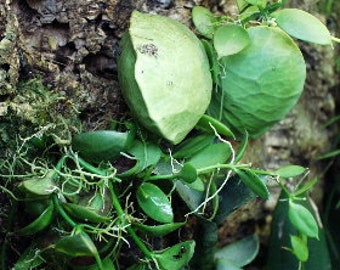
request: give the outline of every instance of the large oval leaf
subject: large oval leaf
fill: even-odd
[[[112,161],[120,155],[120,152],[125,151],[130,146],[131,140],[131,134],[128,132],[121,132],[110,130],[97,130],[99,131],[94,131],[82,133],[75,136],[72,140],[72,146],[75,151],[79,152],[80,156],[86,160],[92,162],[99,163],[103,161]]]
[[[246,186],[250,189],[257,195],[264,199],[268,199],[270,194],[266,186],[262,180],[254,173],[250,170],[234,170]]]
[[[144,212],[151,218],[159,222],[164,223],[172,223],[174,217],[172,208],[169,199],[161,189],[155,185],[150,183],[142,183],[137,190],[137,199],[138,203]]]
[[[209,62],[202,44],[194,34],[184,25],[170,18],[156,15],[146,14],[134,11],[131,18],[129,30],[122,39],[122,52],[118,60],[118,76],[123,95],[134,116],[145,128],[175,144],[179,143],[194,127],[207,108],[210,102],[212,86],[212,81],[209,69]],[[180,46],[174,46],[177,41]]]
[[[105,222],[109,221],[111,218],[100,214],[94,209],[80,205],[79,205],[72,203],[63,203],[62,205],[65,210],[72,216],[78,219],[90,222],[98,223]]]
[[[237,54],[222,58],[225,71],[225,76],[222,77],[222,89],[214,94],[209,109],[209,114],[219,119],[239,134],[247,130],[251,137],[256,137],[261,135],[273,125],[284,117],[296,103],[302,92],[306,75],[306,66],[302,55],[298,47],[290,37],[277,27],[271,27],[261,26],[248,28],[248,32],[252,43],[246,48]]]
[[[270,14],[275,18],[278,25],[285,31],[290,35],[298,39],[322,45],[330,45],[332,42],[331,35],[329,31],[325,25],[317,18],[309,13],[302,10],[296,9],[290,8],[292,9],[283,9]]]

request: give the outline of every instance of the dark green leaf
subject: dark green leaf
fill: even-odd
[[[235,54],[241,51],[250,44],[250,39],[248,33],[242,26],[234,24],[228,24],[219,27],[216,31],[214,37],[214,47],[216,50],[219,58]]]
[[[25,191],[35,195],[44,196],[49,195],[55,191],[56,187],[56,185],[54,179],[56,172],[53,170],[49,170],[43,178],[35,177],[31,179],[26,180],[20,183],[19,188],[21,188],[25,190]]]
[[[63,203],[62,205],[65,210],[72,216],[78,219],[83,220],[89,222],[98,223],[110,221],[111,218],[106,216],[101,215],[94,209],[80,205],[72,203]]]
[[[206,8],[199,6],[195,6],[192,10],[192,16],[193,22],[198,31],[204,36],[210,39],[212,38],[216,27],[217,17]]]
[[[292,201],[293,200],[289,200],[289,208],[288,213],[289,219],[292,223],[301,233],[306,235],[310,237],[318,238],[318,227],[317,223],[315,219],[309,210],[305,207]]]
[[[54,207],[53,203],[51,203],[40,216],[31,223],[15,232],[20,235],[32,235],[43,230],[48,227],[51,223],[53,218],[54,211]]]
[[[298,259],[299,261],[306,262],[308,259],[309,253],[307,243],[307,237],[303,236],[302,237],[291,235],[290,236],[291,243],[292,249],[292,251]]]
[[[285,31],[290,35],[298,39],[322,45],[330,45],[332,42],[331,35],[329,31],[325,25],[317,18],[309,13],[298,9],[288,8],[277,11],[272,14],[280,28],[281,28]]]
[[[283,167],[282,167],[275,171],[273,172],[278,175],[282,178],[289,178],[297,176],[303,174],[306,170],[307,169],[301,166],[295,165],[288,165]]]
[[[247,131],[245,131],[241,142],[237,150],[237,151],[234,162],[235,164],[239,162],[243,157],[247,148],[248,144],[248,142],[249,136]]]
[[[247,187],[252,190],[255,194],[264,199],[268,199],[270,194],[266,186],[262,180],[254,173],[250,170],[246,169],[247,170],[235,170],[235,171],[240,178]]]
[[[111,161],[115,160],[120,154],[121,152],[125,151],[129,148],[130,140],[131,140],[129,132],[121,132],[110,130],[97,130],[99,131],[94,131],[82,133],[75,136],[72,140],[72,146],[74,150],[78,152],[81,157],[90,162],[101,163],[99,162]]]
[[[102,268],[99,268],[97,263],[95,264],[90,265],[86,266],[79,266],[71,265],[71,269],[74,270],[115,270],[115,265],[114,267],[113,259],[109,257],[107,257],[102,260]]]
[[[250,263],[257,256],[259,249],[259,237],[255,234],[244,238],[238,241],[228,245],[222,248],[217,250],[214,255],[215,259],[225,259],[230,262],[234,265],[238,267],[242,267]]]
[[[142,183],[137,190],[137,199],[140,206],[145,213],[151,218],[159,222],[164,223],[172,223],[174,217],[170,201],[163,191],[155,185],[150,183]]]
[[[239,175],[233,175],[228,181],[224,188],[220,191],[219,195],[220,199],[220,203],[218,211],[214,220],[218,224],[220,224],[233,212],[256,198],[255,194],[241,181]],[[221,176],[220,179],[214,179],[217,183],[225,180],[225,176]]]
[[[213,81],[216,85],[220,85],[220,73],[221,73],[220,69],[220,65],[218,60],[217,59],[217,54],[210,41],[202,40],[201,41],[204,47],[209,60],[210,68],[210,69],[212,76]]]
[[[178,145],[175,149],[174,154],[173,152],[173,157],[177,159],[180,158],[187,158],[191,156],[206,147],[212,143],[215,137],[215,136],[212,135],[202,134],[187,139]]]
[[[158,237],[166,235],[178,229],[187,223],[183,222],[179,222],[177,223],[171,223],[159,225],[155,225],[153,226],[136,223],[132,226],[148,235],[155,237]]]
[[[205,194],[203,191],[196,190],[189,187],[189,185],[185,185],[182,181],[176,181],[176,190],[182,199],[186,204],[191,211],[195,210],[203,201]]]
[[[193,257],[190,263],[190,269],[210,270],[213,269],[215,264],[214,259],[214,253],[218,240],[218,227],[216,223],[197,215],[197,223],[195,227],[194,236],[196,244],[195,252]]]
[[[67,255],[72,257],[89,256],[97,256],[98,252],[96,247],[90,237],[84,232],[80,231],[73,235],[63,237],[57,241],[54,247],[56,251]]]
[[[161,269],[168,270],[178,270],[188,264],[194,253],[195,246],[195,242],[191,240],[191,241],[182,242],[171,247],[163,250],[161,251],[157,251],[157,253],[154,253],[154,257],[157,261]]]
[[[197,169],[197,170],[206,168],[210,166],[215,166],[219,164],[223,164],[227,161],[231,154],[230,146],[224,143],[215,143],[217,144],[212,144],[205,148],[195,155],[188,159],[186,163],[190,164]],[[214,169],[210,169],[206,171],[203,172],[206,173],[211,171]]]
[[[36,243],[32,242],[34,243],[28,247],[21,255],[20,257],[13,267],[12,270],[28,270],[35,269],[45,262],[44,261],[44,260],[41,256],[37,246]]]

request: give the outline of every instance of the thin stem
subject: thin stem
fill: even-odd
[[[114,190],[113,186],[111,182],[110,181],[108,187],[111,194],[112,199],[112,203],[117,212],[118,216],[119,214],[120,220],[124,223],[126,223],[127,222],[125,218],[126,214],[122,207],[116,194]],[[146,246],[141,240],[135,232],[129,225],[126,229],[129,234],[144,254],[147,257],[152,258],[153,256],[153,254]]]
[[[340,43],[340,38],[339,38],[332,36],[331,37],[332,41],[337,42],[335,43]]]
[[[68,215],[64,210],[60,204],[58,199],[58,195],[53,193],[52,198],[54,205],[59,213],[64,219],[66,221],[73,227],[76,227],[77,225]]]

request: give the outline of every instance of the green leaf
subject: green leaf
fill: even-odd
[[[309,210],[305,207],[292,201],[293,200],[289,200],[289,204],[288,215],[289,219],[292,223],[301,233],[314,238],[318,238],[318,227],[317,223],[315,219]]]
[[[249,136],[247,131],[245,131],[243,136],[242,141],[241,141],[236,153],[234,163],[237,164],[243,157],[246,151],[248,144]]]
[[[147,142],[135,141],[133,146],[129,151],[139,162],[139,171],[141,171],[150,166],[156,165],[160,159],[162,154],[162,152],[158,145],[154,144],[155,143]]]
[[[94,209],[80,205],[72,203],[63,203],[62,205],[65,210],[72,216],[78,219],[88,222],[99,223],[106,222],[111,220],[111,218],[106,216],[101,215]]]
[[[173,211],[169,199],[161,189],[155,185],[150,183],[142,183],[137,190],[137,200],[140,206],[145,213],[151,218],[161,223],[172,223],[174,218]]]
[[[215,131],[219,134],[228,137],[235,138],[235,136],[229,128],[224,124],[218,120],[206,114],[204,114],[200,119],[196,125],[195,128],[207,132],[207,133],[215,135]]]
[[[97,256],[98,252],[96,247],[91,239],[87,233],[80,231],[75,234],[70,236],[67,236],[63,237],[56,242],[54,247],[56,251],[67,255],[72,257],[91,256]]]
[[[217,250],[214,255],[215,259],[225,259],[230,262],[234,265],[238,267],[242,267],[250,263],[257,256],[259,249],[259,237],[255,234],[244,238],[238,241],[228,245],[222,248]]]
[[[132,224],[135,228],[143,232],[148,235],[155,237],[165,236],[166,235],[178,229],[187,223],[183,222],[178,222],[176,223],[171,223],[159,225],[153,225],[153,226],[136,223]]]
[[[291,36],[305,41],[314,43],[322,45],[331,45],[332,43],[331,34],[327,28],[319,19],[312,15],[304,11],[297,9],[290,8],[292,9],[283,9],[270,14],[275,18],[278,25]]]
[[[243,27],[239,25],[233,24],[228,24],[220,27],[216,30],[213,41],[214,41],[214,47],[216,50],[219,58],[239,53],[241,51],[249,45],[251,41],[247,31]]]
[[[108,161],[113,161],[119,156],[121,152],[126,151],[130,147],[131,139],[131,133],[127,132],[121,132],[110,130],[99,130],[97,131],[92,131],[79,134],[72,138],[72,146],[74,150],[78,152],[81,157],[90,162],[98,163]]]
[[[40,251],[37,245],[34,241],[21,255],[20,257],[13,267],[12,270],[28,270],[35,269],[45,262],[45,260],[40,255]]]
[[[280,168],[273,172],[278,175],[282,178],[289,178],[297,176],[303,174],[306,170],[307,169],[303,167],[298,165],[289,165]]]
[[[220,85],[220,72],[221,74],[219,63],[217,59],[217,54],[215,50],[212,45],[212,43],[206,40],[201,40],[202,43],[204,47],[206,53],[208,57],[210,66],[210,70],[212,75],[213,82],[217,85]]]
[[[192,16],[193,22],[196,28],[199,32],[202,35],[207,38],[211,39],[213,36],[216,26],[216,24],[218,21],[217,17],[206,8],[199,6],[195,6],[192,10]]]
[[[254,173],[250,170],[238,170],[238,169],[234,171],[240,178],[246,186],[250,189],[257,195],[264,199],[268,199],[270,194],[266,186],[260,178]]]
[[[178,270],[188,264],[194,253],[195,246],[195,242],[191,240],[191,241],[182,242],[175,245],[169,248],[154,253],[154,257],[157,261],[162,270]]]
[[[244,0],[247,2],[252,5],[257,6],[263,9],[265,8],[267,1],[268,0]]]
[[[197,190],[190,188],[190,184],[185,184],[181,181],[176,181],[176,190],[189,209],[192,211],[196,209],[203,201],[205,195],[204,190]]]
[[[309,254],[307,243],[307,239],[306,236],[299,237],[299,236],[290,235],[291,244],[292,248],[292,251],[298,259],[300,261],[305,262],[308,260]]]
[[[318,182],[318,180],[316,177],[312,179],[312,180],[305,184],[300,188],[291,195],[295,197],[296,197],[306,193],[308,191]]]
[[[219,164],[223,164],[227,161],[231,154],[231,152],[230,148],[227,144],[223,143],[215,143],[217,144],[212,144],[205,148],[195,155],[188,159],[186,163],[190,164],[197,169],[197,170],[202,169]],[[210,169],[206,171],[203,172],[206,173],[211,171],[214,169],[210,170]]]
[[[116,269],[113,262],[113,259],[108,256],[102,260],[102,268],[99,268],[97,263],[85,266],[72,265],[72,263],[70,266],[72,270],[114,270]]]
[[[26,226],[16,231],[17,234],[22,235],[32,235],[43,230],[48,227],[51,223],[53,218],[54,210],[54,206],[52,202],[50,204],[41,215],[32,222]]]
[[[215,136],[205,134],[201,134],[196,136],[187,139],[180,143],[175,149],[173,155],[174,158],[187,158],[198,152],[212,143],[215,137]]]
[[[52,194],[55,190],[56,189],[56,185],[54,179],[56,172],[53,170],[49,170],[43,178],[35,177],[31,179],[26,180],[20,183],[19,188],[20,188],[30,193],[35,195],[44,196]]]

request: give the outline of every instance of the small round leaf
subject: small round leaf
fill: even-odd
[[[241,51],[250,44],[251,41],[249,37],[248,33],[242,26],[234,24],[228,24],[218,28],[215,33],[214,38],[214,46],[218,54],[219,58],[230,55],[236,54]]]

